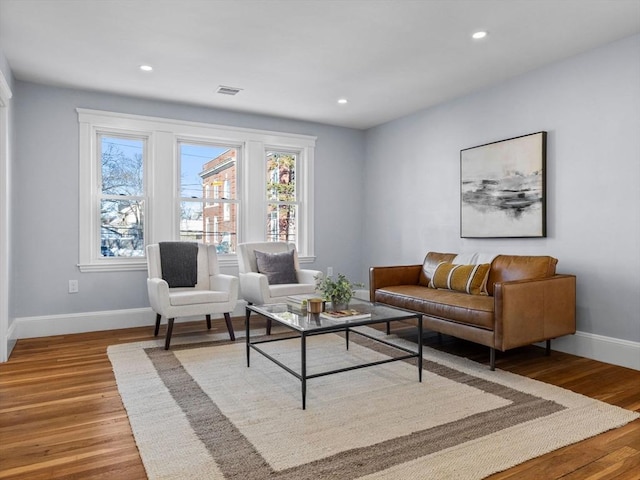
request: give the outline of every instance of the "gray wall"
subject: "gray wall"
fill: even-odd
[[[1,49],[0,51],[0,70],[5,78],[8,84],[10,89],[13,90],[13,77],[12,72],[6,59]]]
[[[367,158],[365,188],[363,271],[370,265],[420,264],[428,251],[466,252],[475,251],[518,254],[549,254],[559,259],[558,271],[577,275],[578,331],[640,342],[640,36],[635,36],[528,74],[480,92],[369,130],[366,136]],[[548,131],[547,186],[547,239],[460,239],[460,150],[542,130]]]
[[[324,270],[329,265],[357,280],[361,270],[361,253],[362,171],[364,164],[364,132],[356,130],[275,118],[59,88],[17,81],[14,85],[15,128],[17,135],[12,178],[14,211],[11,235],[14,266],[11,276],[11,317],[26,317],[147,307],[146,272],[121,272],[79,273],[76,266],[78,262],[78,134],[77,107],[302,134],[318,136],[315,157],[315,251],[317,258],[312,267]],[[71,295],[67,293],[69,279],[79,279],[80,293]]]
[[[331,267],[356,279],[365,280],[369,265],[420,263],[427,251],[485,251],[519,254],[550,254],[560,259],[558,270],[578,275],[578,329],[584,332],[640,342],[640,88],[640,36],[635,36],[462,98],[364,132],[310,123],[38,85],[13,80],[13,117],[12,212],[11,238],[13,266],[10,273],[10,318],[143,307],[148,305],[143,272],[79,273],[76,266],[78,259],[78,128],[75,107],[97,109],[313,135],[318,136],[315,169],[315,268]],[[475,240],[459,238],[459,149],[542,130],[548,131],[548,238]],[[74,277],[80,280],[80,294],[68,295],[66,282]]]

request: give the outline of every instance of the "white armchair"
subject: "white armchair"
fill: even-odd
[[[300,269],[295,245],[284,242],[256,242],[252,243],[241,243],[237,247],[241,296],[249,303],[259,305],[286,302],[286,297],[292,295],[314,294],[316,290],[316,276],[322,276],[322,272],[317,270]],[[291,254],[293,258],[293,265],[295,272],[293,282],[285,281],[287,283],[270,283],[267,275],[258,268],[258,261],[256,257],[256,251],[268,254]]]
[[[198,315],[206,315],[207,329],[211,329],[211,314],[223,313],[231,341],[235,340],[230,314],[234,309],[238,300],[239,284],[238,278],[220,273],[215,246],[185,242],[166,242],[168,246],[164,246],[164,255],[173,250],[173,258],[161,258],[161,249],[159,244],[148,245],[146,249],[148,270],[147,286],[150,304],[156,315],[155,336],[158,335],[162,315],[166,317],[168,323],[165,344],[165,350],[169,349],[174,322],[174,318]],[[184,244],[197,246],[197,254],[192,250],[185,252]],[[182,280],[186,277],[191,280],[176,282],[176,275]],[[197,256],[197,261],[193,263],[193,254]],[[163,263],[166,271],[163,277]]]

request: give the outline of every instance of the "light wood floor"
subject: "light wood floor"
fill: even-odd
[[[146,477],[116,385],[106,350],[107,345],[146,340],[153,338],[153,326],[142,328],[20,340],[8,362],[0,365],[0,479],[119,479],[134,480]],[[561,479],[565,480],[586,479],[640,479],[640,419],[623,427],[553,452],[495,475],[490,479]],[[496,363],[498,368],[540,380],[631,410],[640,411],[640,372],[558,352],[547,358],[539,347],[528,347],[497,354]],[[488,353],[486,348],[448,337],[440,344],[435,336],[425,338],[425,344],[451,353],[464,355],[487,365]],[[206,329],[203,321],[177,325],[173,336]],[[225,332],[224,322],[214,321],[214,330]],[[234,319],[236,331],[243,329],[242,319]]]

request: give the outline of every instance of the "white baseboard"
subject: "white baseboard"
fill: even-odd
[[[14,339],[31,338],[119,329],[147,326],[152,327],[155,323],[155,313],[149,308],[90,312],[70,314],[15,318],[14,324]],[[231,316],[245,316],[245,302],[239,302]],[[175,322],[179,323],[194,320],[195,318],[186,317],[182,318],[176,318]],[[217,315],[213,314],[212,318],[223,318],[223,314]]]
[[[612,364],[634,369],[640,371],[640,342],[636,342],[579,331],[574,334],[558,338],[551,341],[551,349]]]
[[[155,313],[149,308],[92,312],[72,314],[17,318],[11,325],[9,339],[14,341],[18,339],[39,337],[146,326],[152,327],[155,322]],[[635,342],[578,331],[575,335],[571,335],[552,340],[551,349],[625,367],[640,370],[640,342]],[[239,302],[231,316],[238,317],[245,315],[245,302]],[[175,322],[190,321],[194,318],[178,318]],[[213,318],[223,317],[214,315]]]

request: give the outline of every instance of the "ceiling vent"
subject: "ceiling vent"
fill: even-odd
[[[242,90],[241,88],[232,87],[228,86],[224,86],[220,85],[217,90],[217,93],[221,94],[234,96]]]

